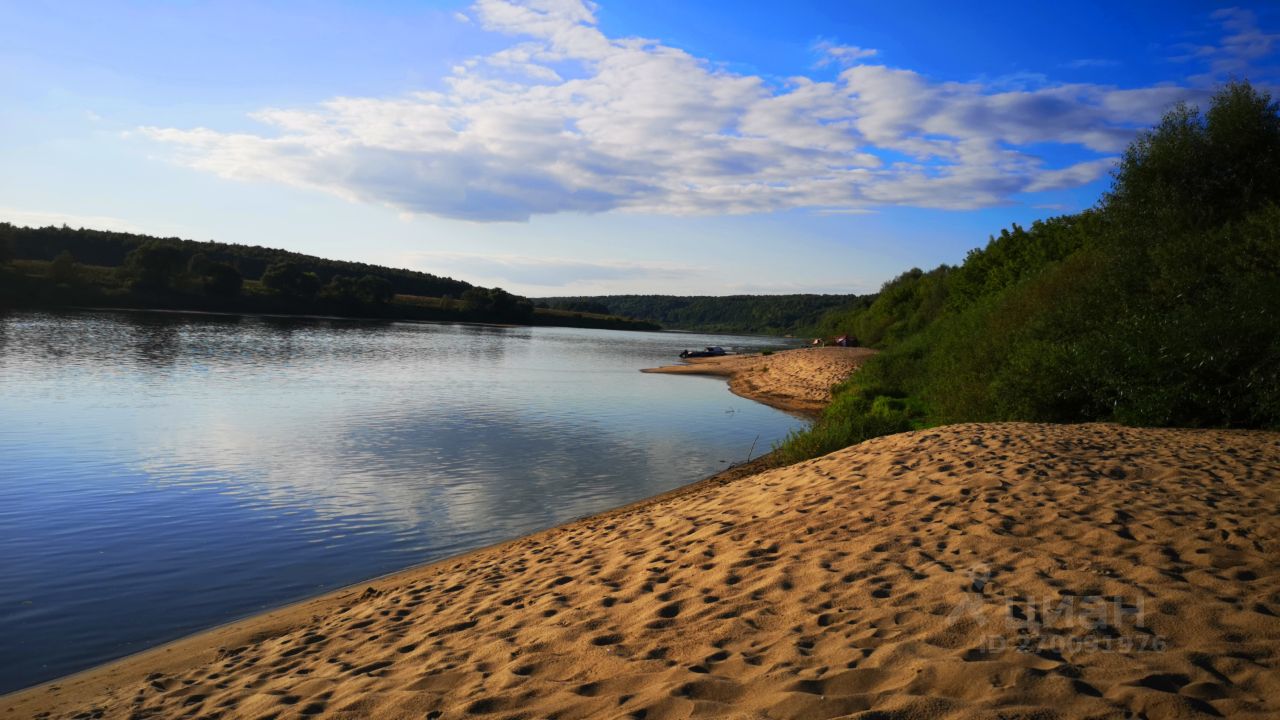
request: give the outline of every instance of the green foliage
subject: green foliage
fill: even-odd
[[[64,250],[70,252],[84,265],[118,267],[124,264],[126,256],[138,247],[150,243],[163,243],[177,248],[183,257],[181,264],[194,277],[202,277],[201,262],[222,262],[237,268],[245,279],[259,280],[268,266],[278,262],[288,262],[298,266],[304,272],[312,272],[325,284],[338,274],[353,277],[372,275],[391,281],[394,293],[438,297],[448,294],[459,295],[472,285],[465,282],[418,271],[327,259],[274,248],[156,237],[136,234],[52,226],[42,228],[20,227],[0,221],[0,237],[9,239],[16,258],[48,261]]]
[[[18,247],[18,260],[0,284],[0,305],[28,307],[105,306],[236,312],[335,314],[364,317],[446,321],[462,320],[634,330],[658,330],[656,325],[614,316],[570,314],[548,309],[535,314],[532,302],[501,290],[478,289],[470,295],[471,304],[466,310],[456,296],[472,288],[470,284],[413,271],[329,260],[271,249],[198,242],[60,227],[26,228],[0,222],[0,248]]]
[[[572,312],[602,314],[606,315],[611,314],[612,310],[604,303],[594,299],[587,299],[570,299],[558,301],[554,308]],[[550,308],[550,304],[543,301],[542,306]]]
[[[824,410],[821,420],[811,428],[803,431],[792,431],[776,450],[778,462],[791,463],[825,454],[874,437],[915,429],[920,426],[921,410],[914,402],[903,398],[877,394],[874,387],[850,387],[837,394],[831,404]]]
[[[395,296],[391,283],[383,278],[371,275],[365,275],[357,280],[346,276],[336,276],[320,290],[319,297],[324,300],[345,305],[385,305]]]
[[[474,287],[464,292],[461,299],[463,310],[477,319],[483,319],[505,321],[526,321],[532,317],[534,312],[533,303],[527,299],[513,295],[500,288],[489,289]]]
[[[15,259],[15,254],[12,241],[7,233],[8,227],[12,227],[7,224],[0,224],[0,266],[5,266],[11,263]]]
[[[298,298],[308,299],[315,296],[320,287],[320,281],[316,274],[311,272],[306,272],[296,264],[286,261],[277,261],[266,269],[261,278],[261,283],[264,288],[282,295]]]
[[[933,321],[942,311],[947,301],[949,288],[948,280],[954,268],[944,265],[927,273],[917,268],[910,270],[885,284],[874,300],[857,302],[846,308],[828,314],[805,334],[823,336],[850,335],[860,346],[877,347],[898,341],[918,331]]]
[[[230,264],[218,262],[206,262],[201,268],[201,289],[207,296],[222,298],[231,298],[239,296],[243,287],[243,278],[238,270]]]
[[[1257,92],[1249,83],[1230,83],[1214,95],[1209,110],[1204,113],[1182,104],[1166,115],[1158,125],[1129,147],[1116,171],[1114,186],[1106,199],[1107,211],[1129,227],[1128,242],[1160,242],[1159,232],[1176,227],[1213,228],[1274,202],[1280,194],[1280,115],[1269,94]]]
[[[910,272],[892,281],[872,303],[831,314],[823,323],[883,347],[850,381],[811,431],[792,435],[780,450],[791,461],[886,432],[939,423],[1008,420],[1064,422],[1108,421],[1139,425],[1280,428],[1280,119],[1275,102],[1246,84],[1231,84],[1216,94],[1206,113],[1180,105],[1130,147],[1116,171],[1113,189],[1095,210],[1004,231],[981,250],[973,250],[960,268]]]
[[[157,291],[168,290],[175,286],[185,265],[185,259],[181,250],[174,244],[165,241],[151,240],[138,246],[126,255],[120,269],[121,276],[128,285],[136,290]]]
[[[363,302],[373,304],[385,304],[391,301],[394,295],[392,283],[384,278],[372,275],[364,275],[356,283],[357,296]]]
[[[714,332],[738,332],[780,335],[799,332],[815,324],[828,311],[845,306],[859,299],[857,295],[746,295],[715,297],[707,296],[626,295],[583,297],[555,297],[541,299],[552,308],[570,311],[621,315],[680,329]]]

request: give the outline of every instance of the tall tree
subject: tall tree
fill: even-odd
[[[143,243],[127,255],[121,269],[122,275],[131,287],[147,290],[162,290],[172,288],[184,268],[184,257],[182,251],[175,245],[167,242],[154,240]]]

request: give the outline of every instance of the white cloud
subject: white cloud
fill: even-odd
[[[850,65],[878,54],[878,50],[870,48],[863,48],[858,46],[837,44],[827,40],[820,40],[814,43],[813,48],[821,56],[815,65],[821,67],[831,64]]]
[[[862,63],[875,51],[848,45],[828,45],[827,55],[847,65],[833,81],[796,76],[779,85],[761,77],[730,72],[706,60],[649,39],[607,37],[595,24],[594,5],[576,0],[478,0],[467,15],[475,24],[514,39],[503,51],[466,60],[455,67],[444,90],[387,98],[339,97],[309,108],[265,109],[254,117],[272,128],[263,133],[226,133],[211,129],[143,128],[148,136],[170,147],[177,161],[230,178],[278,182],[322,190],[354,201],[384,204],[400,212],[482,221],[522,221],[540,213],[621,211],[672,214],[750,213],[799,208],[828,212],[856,212],[894,205],[964,209],[1002,204],[1020,193],[1081,185],[1104,175],[1111,157],[1175,101],[1203,99],[1203,89],[1170,85],[1128,89],[1096,84],[1054,84],[1045,80],[942,82],[905,69]],[[1218,17],[1229,33],[1221,51],[1233,58],[1255,58],[1271,51],[1271,41],[1237,12]],[[1054,168],[1037,153],[1046,144],[1073,146],[1080,163]],[[1211,53],[1214,67],[1227,66]]]

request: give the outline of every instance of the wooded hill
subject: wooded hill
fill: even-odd
[[[1149,426],[1280,428],[1280,111],[1270,96],[1243,82],[1222,87],[1205,111],[1180,105],[1132,144],[1116,166],[1112,187],[1092,210],[1003,231],[957,267],[942,266],[926,273],[916,268],[887,283],[874,301],[833,312],[817,323],[821,332],[853,334],[864,344],[883,349],[842,387],[819,423],[785,443],[783,460],[811,457],[877,435],[945,423],[995,421],[1110,422]]]
[[[536,309],[531,301],[497,288],[483,288],[461,281],[417,271],[321,258],[278,249],[63,227],[29,228],[0,222],[0,307],[124,307],[222,312],[344,316],[395,319],[490,322],[655,331],[659,326],[607,314]]]
[[[802,333],[819,322],[830,310],[846,307],[863,300],[861,295],[792,294],[778,295],[695,296],[639,295],[589,296],[538,298],[537,304],[565,310],[621,315],[660,324],[666,328],[699,331],[781,335]]]

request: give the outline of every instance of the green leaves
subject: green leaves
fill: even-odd
[[[1074,422],[1103,421],[1162,426],[1280,427],[1280,114],[1269,96],[1242,82],[1220,89],[1207,112],[1180,105],[1131,145],[1116,171],[1114,187],[1097,209],[1004,231],[981,250],[971,251],[960,268],[941,267],[928,274],[914,269],[887,284],[874,302],[828,318],[838,327],[884,349],[843,387],[829,410],[812,429],[789,438],[782,448],[790,459],[922,424],[999,420]]]

